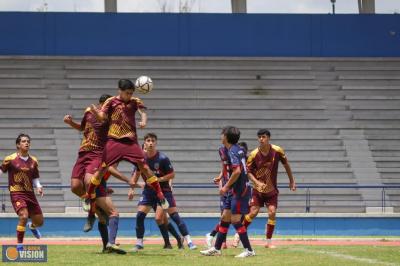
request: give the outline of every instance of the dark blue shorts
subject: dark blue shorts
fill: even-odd
[[[226,209],[230,210],[231,208],[231,206],[232,194],[226,194],[220,197],[220,208],[221,212]]]
[[[139,200],[138,205],[140,205],[151,206],[154,211],[159,203],[157,196],[157,195],[155,191],[151,189],[145,189],[142,191],[142,195]],[[173,195],[171,191],[163,191],[164,196],[168,202],[170,208],[172,207],[176,207],[176,203]]]
[[[231,204],[231,210],[232,214],[248,214],[249,210],[249,201],[250,197],[247,195],[246,195],[242,197],[232,197]]]

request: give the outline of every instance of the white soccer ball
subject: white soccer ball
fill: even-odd
[[[147,76],[141,76],[135,80],[135,91],[140,92],[138,93],[146,94],[153,90],[153,83],[151,78]]]

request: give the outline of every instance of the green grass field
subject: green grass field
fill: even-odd
[[[233,258],[243,250],[231,248],[223,251],[223,255],[219,257],[207,257],[200,255],[199,250],[192,251],[187,249],[183,250],[174,249],[172,250],[165,250],[161,249],[160,245],[147,245],[144,250],[138,253],[128,253],[127,255],[105,254],[100,253],[100,246],[71,246],[73,245],[62,246],[50,245],[48,248],[48,265],[120,265],[188,265],[192,266],[197,265],[227,265],[231,266],[236,265],[335,265],[400,265],[400,252],[399,247],[379,246],[301,246],[297,245],[287,246],[280,246],[272,251],[259,246],[255,248],[257,256],[244,259]],[[27,263],[12,263],[12,265],[30,265]],[[132,246],[123,245],[128,251]]]

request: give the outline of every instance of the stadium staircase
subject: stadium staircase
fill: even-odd
[[[219,166],[217,148],[220,142],[220,129],[226,125],[237,125],[242,131],[242,141],[246,141],[251,149],[257,146],[256,131],[263,127],[270,128],[272,135],[271,142],[285,148],[298,184],[400,184],[400,77],[400,61],[392,59],[244,58],[150,58],[30,57],[1,57],[0,62],[0,156],[13,152],[15,136],[23,130],[33,137],[32,153],[39,158],[43,182],[68,186],[80,139],[79,134],[62,123],[63,114],[71,113],[75,119],[80,119],[85,108],[96,101],[102,93],[115,94],[118,79],[147,75],[153,78],[155,85],[154,91],[142,97],[148,108],[149,121],[147,130],[138,130],[140,138],[151,130],[159,135],[159,149],[171,157],[176,173],[175,184],[210,184],[213,177],[218,174]],[[380,206],[380,190],[319,188],[310,190],[311,212],[366,212],[368,207]],[[182,212],[219,212],[219,201],[216,188],[174,188],[177,204]],[[67,188],[47,190],[47,196],[40,200],[45,212],[77,211],[79,203]],[[303,189],[294,192],[282,187],[279,205],[279,212],[305,212],[307,190]],[[132,203],[126,200],[127,189],[115,188],[114,200],[121,212],[135,212],[138,195]],[[398,211],[398,190],[387,191],[387,201]],[[280,184],[286,185],[289,181],[281,166],[278,179]],[[127,175],[130,171],[130,165],[123,163],[120,167]],[[11,205],[7,203],[7,211],[12,211]]]

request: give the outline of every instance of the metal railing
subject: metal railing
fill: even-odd
[[[388,200],[387,197],[387,191],[392,190],[400,189],[400,184],[372,185],[361,185],[339,184],[297,184],[297,190],[305,190],[304,198],[305,206],[305,212],[308,213],[311,211],[312,203],[313,199],[313,192],[316,192],[320,189],[354,189],[363,190],[369,189],[377,192],[376,195],[380,195],[378,199],[369,200],[379,204],[378,206],[382,208],[382,212],[385,212],[387,205]],[[216,189],[216,185],[212,184],[195,184],[179,183],[175,183],[173,186],[174,189]],[[6,198],[8,195],[8,185],[0,185],[1,195],[1,211],[5,213],[5,207]],[[47,189],[70,189],[70,185],[42,184]],[[113,183],[111,188],[128,188],[127,184],[117,184]],[[288,189],[288,184],[282,184],[278,185],[278,189]],[[391,203],[400,201],[398,200],[390,199]],[[359,202],[364,202],[368,203],[368,200],[364,199]],[[316,193],[315,195],[322,195]],[[377,206],[377,204],[373,205]]]

